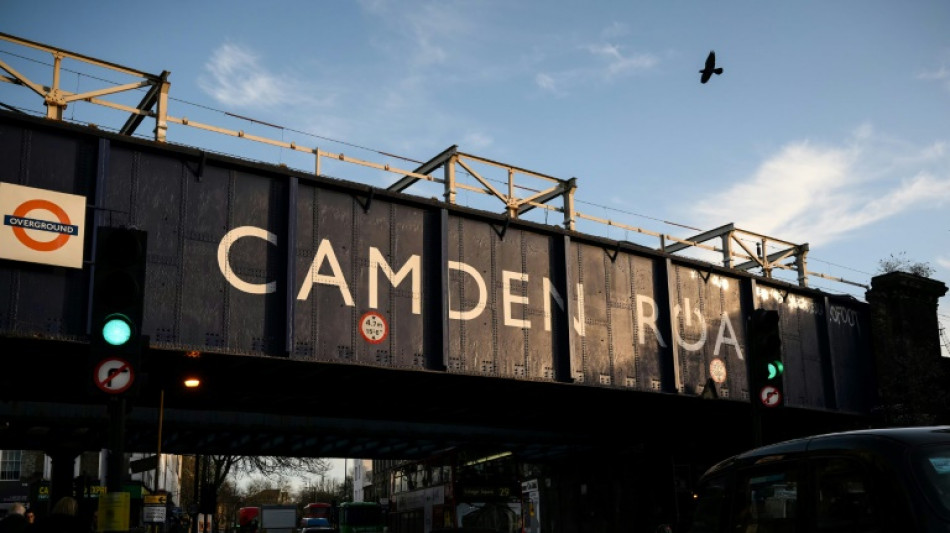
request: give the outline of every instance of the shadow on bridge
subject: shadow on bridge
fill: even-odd
[[[592,386],[344,364],[206,353],[198,359],[184,357],[182,352],[153,350],[146,354],[132,394],[127,399],[127,452],[155,452],[158,442],[159,408],[162,404],[162,451],[166,453],[418,459],[452,446],[512,452],[526,462],[558,461],[580,455],[620,454],[649,448],[714,459],[752,446],[752,413],[748,402]],[[0,398],[0,446],[9,449],[49,449],[96,450],[107,448],[110,422],[107,405],[113,397],[95,388],[86,344],[6,338],[4,352],[17,355],[17,372],[6,372]],[[768,415],[766,430],[770,440],[866,425],[867,421],[854,414],[787,408]],[[188,371],[202,375],[202,386],[188,390],[179,383]]]

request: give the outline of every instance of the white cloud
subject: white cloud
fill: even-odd
[[[463,151],[473,152],[479,150],[485,149],[493,144],[494,140],[491,136],[480,132],[473,132],[464,136],[462,147],[463,147]]]
[[[636,71],[649,69],[656,65],[658,61],[656,57],[650,54],[637,54],[628,56],[624,54],[620,46],[611,44],[586,45],[586,50],[596,57],[606,60],[606,65],[601,72],[604,77],[609,78],[619,75]]]
[[[442,64],[449,60],[450,54],[459,53],[462,47],[472,35],[475,30],[456,6],[437,2],[423,5],[422,12],[407,16],[405,22],[413,37],[415,50],[413,57],[413,62],[420,65]]]
[[[601,31],[601,37],[604,39],[616,39],[626,35],[629,33],[629,29],[627,25],[618,21],[614,21],[607,27]]]
[[[205,75],[199,78],[198,83],[203,90],[218,102],[227,106],[242,107],[269,107],[299,105],[302,97],[297,89],[301,83],[288,76],[280,76],[269,71],[259,57],[253,50],[235,44],[225,43],[215,50],[205,65]],[[332,97],[319,102],[308,96],[304,96],[307,103],[325,105]]]
[[[739,228],[793,242],[808,242],[813,245],[826,244],[840,239],[857,229],[910,211],[939,207],[950,203],[950,160],[942,142],[920,148],[890,141],[876,135],[870,126],[862,125],[846,147],[823,146],[805,141],[789,144],[763,163],[752,176],[722,192],[703,199],[696,208],[702,219],[702,227],[717,227],[732,220]]]
[[[932,160],[941,158],[947,155],[947,142],[934,142],[933,144],[923,147],[920,152],[921,157],[925,159],[930,159]]]
[[[945,63],[932,70],[928,70],[919,72],[916,77],[918,80],[934,82],[938,82],[948,91],[950,91],[950,68]]]
[[[862,140],[870,139],[874,133],[874,129],[871,123],[866,122],[861,124],[853,130],[852,134],[855,139]]]
[[[450,61],[458,61],[464,53],[466,45],[479,37],[476,23],[470,21],[477,13],[456,2],[438,2],[406,4],[389,0],[361,0],[359,4],[366,14],[376,18],[386,30],[375,37],[378,46],[398,62],[410,68],[424,68],[443,65]]]
[[[946,80],[950,79],[950,70],[945,66],[941,66],[934,70],[930,71],[926,71],[920,72],[917,76],[918,79],[925,80]]]
[[[647,53],[627,55],[621,46],[606,43],[582,45],[579,49],[588,54],[583,58],[578,58],[571,67],[536,73],[534,80],[536,85],[542,90],[557,96],[564,96],[576,87],[599,82],[611,82],[617,78],[651,69],[659,63],[658,57]],[[566,58],[567,54],[552,54],[551,57]]]
[[[546,91],[554,93],[558,93],[557,85],[554,79],[551,75],[544,73],[538,73],[535,77],[535,82],[537,86]]]
[[[949,270],[950,270],[950,256],[940,256],[935,259],[935,262],[940,266]]]
[[[950,179],[940,180],[926,173],[922,173],[909,179],[904,180],[896,187],[883,196],[869,200],[864,205],[860,213],[851,213],[850,218],[858,223],[858,227],[899,214],[919,206],[924,208],[935,205],[941,205],[950,199]]]

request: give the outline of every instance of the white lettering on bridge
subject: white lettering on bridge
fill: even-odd
[[[395,289],[407,281],[411,287],[412,314],[422,314],[422,263],[420,255],[412,254],[396,271],[377,247],[369,247],[369,263],[367,305],[370,309],[378,309],[379,278],[381,273]],[[306,276],[297,293],[297,300],[308,300],[315,284],[331,287],[338,291],[344,305],[354,308],[355,302],[331,241],[326,238],[320,240]],[[252,226],[242,226],[231,230],[220,240],[217,252],[218,267],[224,277],[235,289],[251,294],[268,294],[276,291],[276,282],[253,283],[241,279],[233,270],[229,256],[231,248],[241,238],[258,238],[276,246],[278,236],[264,229]],[[511,286],[531,283],[530,274],[523,272],[502,270],[502,311],[504,326],[529,329],[534,325],[528,318],[516,318],[515,306],[529,306],[529,299],[520,286],[513,292]],[[462,276],[468,276],[475,284],[478,294],[467,310],[453,307],[450,290],[448,318],[452,320],[475,320],[485,311],[488,297],[486,282],[476,268],[464,262],[449,260],[447,264],[448,271],[458,273],[459,284]],[[638,344],[646,344],[648,329],[660,347],[666,348],[667,344],[657,324],[659,315],[655,301],[650,295],[636,293],[634,305],[636,317]],[[690,306],[689,299],[684,299],[684,306],[674,305],[672,318],[675,325],[681,314],[685,325],[690,326],[696,319],[700,333],[699,338],[691,341],[682,338],[674,326],[674,343],[688,351],[700,351],[706,343],[708,326],[701,310]],[[732,322],[728,314],[723,312],[719,319],[713,355],[719,355],[723,345],[733,346],[739,359],[744,359]],[[541,279],[544,294],[549,295],[543,302],[543,327],[546,332],[551,330],[552,300],[561,312],[565,312],[565,300],[547,276]],[[572,321],[575,330],[581,337],[586,335],[584,288],[583,283],[576,283],[577,304]]]

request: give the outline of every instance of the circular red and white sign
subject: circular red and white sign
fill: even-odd
[[[359,325],[361,336],[368,342],[374,344],[379,344],[385,339],[388,333],[388,325],[383,317],[380,313],[373,311],[369,311],[360,317]]]
[[[32,211],[37,210],[43,210],[52,213],[61,225],[70,226],[71,224],[69,217],[65,210],[58,205],[48,200],[42,199],[33,199],[20,204],[13,213],[13,217],[23,218]],[[63,246],[68,242],[70,235],[66,233],[61,233],[53,239],[49,241],[36,240],[29,236],[23,227],[13,227],[13,232],[17,239],[24,245],[36,251],[47,252],[57,250]]]
[[[709,362],[709,375],[715,383],[721,384],[725,382],[727,377],[727,373],[726,366],[723,360],[719,358],[715,358]]]
[[[778,389],[773,386],[764,386],[760,392],[760,399],[763,405],[767,407],[775,407],[781,404],[782,400],[782,394]]]
[[[134,373],[130,364],[125,360],[117,358],[110,358],[102,361],[95,367],[94,376],[95,383],[99,389],[107,393],[114,394],[118,394],[128,390],[134,380]]]

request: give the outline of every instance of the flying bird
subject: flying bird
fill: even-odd
[[[706,84],[713,74],[721,75],[723,71],[723,68],[716,68],[715,64],[716,62],[714,51],[710,51],[705,63],[704,70],[698,71],[702,74],[701,79],[701,83]]]

